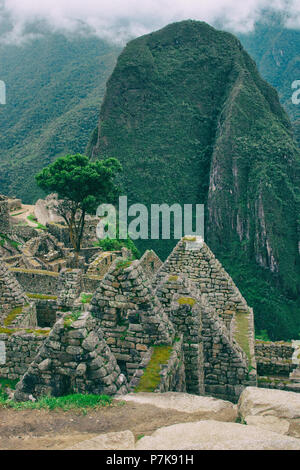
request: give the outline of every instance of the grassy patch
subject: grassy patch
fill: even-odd
[[[131,264],[133,260],[130,260],[129,259],[120,261],[116,264],[116,268],[119,269],[124,269],[128,268]]]
[[[50,328],[48,329],[25,329],[25,332],[29,334],[41,335],[45,335],[45,336],[49,335],[51,329]]]
[[[79,311],[77,312],[73,312],[65,317],[64,320],[64,327],[67,328],[71,328],[74,321],[78,320],[82,313],[83,312]]]
[[[21,215],[27,211],[21,211],[23,212],[19,212],[14,214],[9,214],[13,217],[15,217]]]
[[[19,306],[19,307],[14,308],[8,315],[4,320],[4,327],[7,327],[11,325],[18,315],[22,314],[23,310],[23,306]]]
[[[33,299],[50,300],[57,300],[57,296],[51,295],[38,294],[32,293],[26,293],[27,297]]]
[[[112,404],[112,398],[106,395],[95,395],[75,394],[59,397],[53,397],[47,396],[39,398],[36,402],[26,401],[28,402],[17,402],[10,400],[3,394],[0,398],[0,406],[2,406],[21,410],[28,409],[39,409],[54,410],[59,409],[64,411],[73,410],[79,410],[94,409],[99,407],[108,406]]]
[[[251,356],[249,342],[249,322],[248,315],[241,313],[236,313],[235,317],[236,321],[236,329],[234,335],[235,339],[246,354],[249,361],[251,364]]]
[[[152,392],[156,389],[159,384],[161,379],[160,375],[161,365],[166,364],[170,357],[172,350],[172,346],[154,346],[154,350],[150,361],[144,372],[138,385],[135,390],[136,393],[141,392]]]
[[[10,239],[6,234],[0,233],[0,246],[4,246],[6,242],[12,246],[13,248],[18,249],[23,244]]]
[[[31,214],[28,217],[27,215],[27,219],[32,222],[36,224],[36,228],[38,229],[47,230],[47,227],[43,225],[38,222],[36,217]]]
[[[82,293],[81,296],[81,303],[85,304],[90,303],[91,300],[93,296],[93,294]]]
[[[46,330],[39,329],[35,329],[17,328],[8,328],[0,327],[0,334],[4,334],[11,335],[15,333],[20,332],[29,334],[40,335],[48,335],[50,331],[50,328]]]
[[[14,268],[10,268],[8,269],[12,272],[17,272],[33,274],[45,275],[55,277],[59,277],[59,273],[52,271],[42,270],[36,269],[32,269]]]

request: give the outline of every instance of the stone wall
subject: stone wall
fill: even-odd
[[[8,201],[6,197],[1,195],[0,196],[0,233],[5,234],[11,233],[10,232],[10,219],[9,214]]]
[[[45,340],[45,336],[41,334],[40,335],[31,333],[21,332],[16,332],[11,335],[4,334],[0,334],[0,342],[2,354],[0,356],[0,377],[18,381],[24,375],[32,361],[33,361],[39,349]]]
[[[73,308],[75,300],[79,297],[81,291],[82,281],[82,271],[79,269],[64,269],[59,273],[58,288],[58,292],[57,305],[60,307],[67,307]]]
[[[163,393],[169,391],[186,392],[185,372],[183,346],[183,337],[181,334],[180,338],[175,339],[169,359],[165,364],[161,364],[159,373],[160,379],[158,385],[151,391]],[[152,346],[144,355],[140,363],[138,364],[134,374],[130,382],[129,387],[129,392],[142,391],[150,392],[148,389],[144,391],[140,382],[143,376],[148,373],[148,367],[150,367],[152,373],[153,369],[152,359],[154,353],[154,349]]]
[[[35,293],[37,294],[42,293],[48,295],[57,295],[59,274],[58,273],[44,270],[31,270],[19,268],[10,268],[10,270],[15,276],[17,280],[26,292]]]
[[[157,288],[156,293],[169,317],[174,327],[177,336],[183,334],[183,342],[182,346],[184,355],[184,361],[186,381],[186,388],[189,393],[204,395],[204,364],[202,334],[202,317],[200,303],[196,290],[189,280],[184,276],[170,276],[168,275]]]
[[[153,250],[147,250],[141,258],[140,260],[140,264],[148,277],[150,279],[153,277],[162,265],[163,263]]]
[[[174,338],[174,329],[152,289],[150,283],[138,261],[128,262],[119,257],[113,264],[104,278],[91,301],[91,313],[100,320],[100,324],[105,338],[117,360],[122,371],[130,381],[136,369],[151,345],[165,344],[171,344]]]
[[[209,248],[200,237],[184,237],[176,246],[160,269],[154,278],[154,283],[157,287],[166,276],[184,275],[193,282],[200,295],[205,294],[210,307],[212,308],[217,317],[221,317],[228,331],[229,337],[232,339],[239,336],[240,325],[242,325],[247,337],[242,338],[247,347],[249,364],[254,371],[256,367],[254,345],[254,325],[253,310],[249,307],[231,278],[214,255]]]
[[[32,238],[38,236],[39,232],[35,228],[28,225],[12,225],[11,230],[12,235],[26,242]]]
[[[170,391],[186,392],[186,378],[185,365],[184,354],[183,337],[176,340],[173,346],[173,349],[169,360],[167,364],[161,367],[160,376],[160,383],[155,391],[162,393]]]
[[[86,220],[82,240],[82,248],[88,248],[92,246],[94,242],[97,242],[96,229],[97,225],[99,222],[99,218],[92,218]],[[68,228],[64,225],[59,223],[55,223],[50,222],[45,225],[50,233],[54,236],[67,247],[72,248],[72,245],[70,241],[69,233]]]
[[[4,316],[10,311],[16,307],[25,305],[30,303],[24,291],[21,286],[9,270],[5,264],[0,261],[0,323]]]
[[[210,305],[205,298],[202,298],[202,318],[203,328],[202,332],[203,338],[204,360],[204,372],[205,394],[236,402],[244,388],[248,386],[256,386],[256,369],[251,370],[246,354],[236,341],[232,339],[222,319],[217,317]]]
[[[276,342],[268,342],[256,340],[255,345],[255,350],[257,365],[257,371],[260,376],[284,376],[288,377],[291,372],[298,366],[292,362],[292,357],[294,353],[294,348],[292,343],[282,342],[284,341]]]
[[[22,203],[21,199],[13,198],[8,198],[8,205],[9,211],[15,211],[22,208]]]
[[[97,320],[91,317],[87,312],[75,319],[71,314],[67,314],[56,323],[33,361],[17,386],[14,398],[18,401],[28,400],[30,394],[36,397],[49,394],[53,396],[59,396],[72,393],[84,393],[113,395],[119,393],[126,393],[128,389],[126,379],[118,366],[115,358],[104,339]]]
[[[47,229],[58,241],[63,243],[65,247],[69,248],[73,248],[72,247],[70,240],[68,228],[64,225],[58,223],[48,222],[46,225]]]
[[[102,277],[105,275],[113,261],[117,258],[120,253],[118,252],[100,252],[90,264],[86,274],[88,275],[86,276],[98,276]]]

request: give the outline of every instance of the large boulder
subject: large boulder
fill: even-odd
[[[127,430],[128,431],[117,432],[113,432],[105,434],[102,434],[91,439],[86,440],[78,443],[73,446],[64,450],[130,450],[134,449],[135,441],[134,435],[131,431]]]
[[[136,446],[136,450],[240,450],[300,450],[300,440],[292,437],[285,436],[253,426],[244,425],[235,423],[228,423],[212,420],[204,420],[196,422],[179,424],[161,428],[154,432],[152,436],[146,436],[139,440]]]
[[[249,415],[271,415],[280,418],[295,419],[300,418],[300,394],[297,393],[273,389],[269,389],[253,387],[247,387],[241,394],[238,404],[238,409],[240,416],[244,418]]]
[[[248,424],[254,424],[264,429],[268,429],[283,434],[288,434],[296,437],[300,437],[300,394],[298,393],[279,390],[251,387],[247,387],[241,394],[238,404],[238,411],[240,418]]]
[[[231,402],[206,396],[201,396],[184,393],[174,392],[168,392],[166,393],[133,393],[122,396],[118,398],[119,400],[144,405],[151,405],[160,408],[173,410],[179,412],[194,414],[204,419],[214,419],[224,421],[235,421],[237,414],[237,407],[231,403]]]

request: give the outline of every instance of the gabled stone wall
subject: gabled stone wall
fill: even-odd
[[[4,318],[10,310],[16,307],[25,305],[30,303],[22,288],[15,278],[10,272],[6,265],[0,261],[0,320]]]
[[[126,379],[121,372],[114,356],[104,339],[103,334],[96,319],[86,313],[75,319],[71,314],[67,314],[57,322],[48,337],[44,342],[38,353],[19,383],[16,388],[15,399],[19,401],[28,400],[30,394],[36,397],[49,394],[55,396],[71,393],[111,394],[126,393],[128,389]]]
[[[127,262],[119,257],[113,264],[97,290],[91,302],[91,313],[100,320],[100,324],[105,338],[110,346],[122,369],[130,380],[143,356],[152,344],[171,344],[174,338],[174,329],[152,289],[151,285],[138,261]]]

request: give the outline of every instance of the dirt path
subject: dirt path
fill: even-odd
[[[17,410],[0,408],[0,450],[40,450],[45,449],[56,450],[63,449],[83,440],[91,438],[103,433],[127,430],[131,430],[136,438],[141,435],[150,435],[160,427],[183,422],[197,421],[205,418],[201,415],[177,412],[173,410],[165,410],[149,405],[140,405],[128,403],[122,405],[118,403],[111,406],[97,410],[92,410],[85,415],[80,412],[47,411],[43,410]]]

